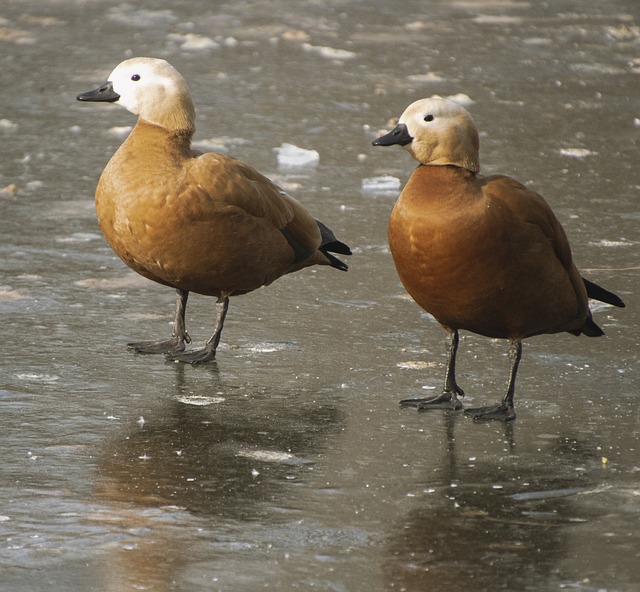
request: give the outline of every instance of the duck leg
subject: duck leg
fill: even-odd
[[[128,343],[127,348],[139,354],[164,354],[183,351],[185,348],[185,344],[190,343],[191,339],[186,331],[185,319],[186,306],[189,292],[177,288],[176,309],[171,339],[163,340]]]
[[[167,361],[174,361],[199,365],[214,360],[219,342],[229,304],[229,296],[219,296],[216,302],[216,321],[214,331],[211,337],[201,349],[185,351],[176,351],[168,353],[166,357]]]
[[[474,419],[481,420],[495,419],[503,421],[511,421],[516,419],[516,414],[514,408],[514,402],[515,382],[522,351],[522,346],[521,341],[517,340],[512,342],[509,354],[511,361],[510,377],[506,394],[501,403],[497,405],[477,408],[472,408],[465,410],[465,414],[470,416]]]
[[[461,408],[462,404],[458,397],[464,397],[464,392],[457,384],[455,376],[456,357],[459,341],[459,334],[457,330],[448,331],[447,338],[449,346],[448,355],[448,360],[443,391],[441,394],[430,398],[425,398],[407,399],[400,401],[400,406],[415,408],[419,410],[434,409],[452,409],[456,410]]]

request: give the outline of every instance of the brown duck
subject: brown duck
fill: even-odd
[[[119,64],[101,88],[78,95],[78,101],[115,102],[138,116],[137,124],[102,172],[95,195],[96,208],[99,225],[112,249],[131,268],[148,279],[175,288],[177,292],[175,320],[171,339],[128,344],[137,353],[165,353],[170,360],[200,364],[214,359],[231,296],[243,294],[269,284],[281,276],[314,265],[328,265],[344,271],[348,267],[331,253],[351,254],[350,249],[298,202],[250,166],[222,154],[196,152],[190,147],[195,128],[195,111],[186,81],[167,61],[150,58],[133,58]],[[214,333],[202,349],[185,350],[190,339],[185,326],[185,309],[189,292],[217,297]]]
[[[433,98],[416,101],[407,108],[392,131],[372,142],[375,146],[402,145],[420,164],[411,176],[393,209],[388,228],[389,244],[400,279],[413,299],[442,325],[449,337],[449,354],[443,392],[435,397],[403,400],[401,404],[421,409],[462,407],[459,397],[464,395],[455,378],[456,356],[460,330],[467,330],[487,337],[508,339],[511,343],[511,370],[506,394],[499,405],[465,410],[476,419],[515,420],[514,399],[515,380],[522,351],[521,340],[535,335],[568,331],[575,335],[600,336],[604,333],[591,318],[588,297],[621,307],[625,305],[618,296],[581,277],[572,260],[571,249],[563,228],[544,199],[515,180],[503,175],[483,176],[479,173],[479,138],[473,119],[466,109],[449,100]]]

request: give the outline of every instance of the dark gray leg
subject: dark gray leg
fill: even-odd
[[[504,421],[511,421],[516,419],[516,415],[514,407],[514,398],[516,377],[522,353],[522,345],[520,340],[512,342],[509,354],[511,361],[511,365],[510,376],[507,391],[501,403],[497,405],[477,408],[472,408],[465,410],[465,414],[470,416],[474,419],[483,420],[494,419]]]
[[[171,339],[167,340],[136,342],[127,344],[127,348],[141,354],[165,354],[183,351],[186,344],[192,342],[186,331],[185,319],[186,307],[189,292],[183,290],[177,289],[176,306],[175,316]]]
[[[425,398],[407,399],[400,401],[400,406],[415,408],[419,410],[434,409],[452,409],[456,410],[462,408],[462,404],[458,397],[464,397],[464,392],[457,384],[455,376],[456,358],[459,341],[459,334],[457,330],[448,331],[447,338],[449,346],[448,353],[448,360],[443,391],[441,394],[430,398]]]
[[[220,341],[220,338],[229,304],[229,298],[226,296],[219,296],[216,302],[216,321],[213,334],[202,349],[195,350],[170,352],[167,356],[167,360],[188,363],[195,365],[200,365],[215,359],[216,351]]]

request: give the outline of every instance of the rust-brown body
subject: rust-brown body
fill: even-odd
[[[449,330],[462,329],[490,337],[518,340],[537,334],[579,330],[589,318],[587,293],[581,277],[572,261],[570,247],[562,227],[543,198],[512,179],[504,176],[485,177],[456,166],[420,165],[411,176],[392,212],[389,225],[390,248],[401,280],[413,299]]]
[[[138,353],[165,353],[170,360],[199,364],[214,360],[231,296],[246,293],[268,284],[283,275],[315,264],[328,265],[346,272],[347,266],[331,253],[351,254],[349,247],[337,239],[329,228],[317,220],[300,204],[251,167],[225,155],[214,153],[202,154],[191,149],[191,139],[195,131],[195,108],[185,79],[165,60],[141,57],[125,60],[112,71],[107,82],[98,88],[78,95],[80,101],[117,103],[138,116],[138,123],[103,171],[96,192],[95,200],[99,224],[110,246],[129,267],[149,279],[176,289],[176,311],[171,339],[130,343],[129,348]],[[212,336],[202,349],[183,351],[191,340],[186,330],[185,311],[190,291],[216,297],[216,320]]]
[[[96,193],[96,209],[100,227],[113,250],[132,269],[151,280],[186,291],[215,296],[245,293],[270,283],[282,275],[310,265],[330,263],[319,250],[321,235],[316,221],[297,201],[285,194],[265,177],[247,165],[221,154],[211,153],[202,155],[190,149],[190,135],[171,132],[141,119],[102,173]],[[295,252],[283,231],[307,254],[302,260]]]
[[[442,325],[448,335],[449,349],[443,392],[433,397],[405,399],[401,404],[419,409],[461,409],[464,392],[456,382],[456,362],[460,329],[495,338],[510,340],[511,369],[506,393],[500,404],[465,410],[473,418],[510,421],[516,418],[514,404],[515,382],[522,353],[522,340],[535,335],[567,331],[575,335],[602,336],[604,331],[591,319],[588,301],[589,296],[621,308],[625,305],[618,296],[583,278],[573,264],[569,243],[562,227],[549,206],[542,197],[511,178],[501,175],[485,177],[480,174],[479,137],[473,118],[465,108],[450,100],[434,97],[416,101],[406,108],[394,129],[373,141],[378,146],[401,145],[420,163],[405,186],[391,214],[388,231],[390,247],[400,279],[413,299]]]

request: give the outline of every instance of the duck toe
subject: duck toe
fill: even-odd
[[[176,338],[173,338],[168,340],[148,341],[127,343],[127,348],[137,354],[167,354],[179,352],[185,350],[185,342]]]
[[[484,420],[512,421],[516,419],[516,414],[513,406],[503,403],[497,405],[475,408],[465,409],[464,414],[472,418],[472,419],[481,421]]]
[[[166,360],[181,363],[187,363],[195,366],[204,364],[215,360],[216,352],[215,350],[206,346],[204,348],[192,350],[171,352],[166,354]]]
[[[458,398],[458,394],[455,392],[444,391],[441,395],[428,398],[421,398],[405,399],[400,401],[400,406],[405,407],[414,408],[418,410],[439,409],[449,409],[458,410],[462,408],[462,403]]]

